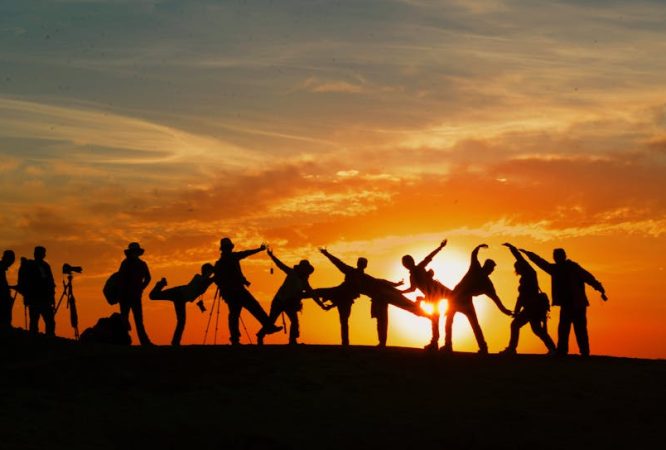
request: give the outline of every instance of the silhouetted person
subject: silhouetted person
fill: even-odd
[[[478,259],[478,253],[481,248],[487,248],[487,244],[481,244],[472,251],[470,266],[466,274],[453,290],[448,303],[447,317],[445,324],[445,344],[442,351],[452,351],[452,327],[455,314],[459,312],[463,314],[468,318],[478,344],[480,354],[488,354],[488,348],[478,320],[473,302],[473,296],[485,295],[489,297],[503,313],[510,316],[512,312],[503,305],[495,290],[494,285],[488,276],[493,272],[496,265],[493,260],[487,259],[482,266]]]
[[[540,291],[536,272],[514,245],[508,243],[502,244],[509,249],[515,258],[514,269],[519,278],[518,296],[513,314],[514,318],[511,324],[511,335],[508,347],[500,353],[507,354],[515,354],[518,345],[520,328],[529,323],[535,335],[541,339],[551,354],[555,352],[555,344],[548,334],[547,329],[547,317],[549,306],[547,296]]]
[[[29,319],[29,332],[34,335],[38,334],[39,328],[39,318],[42,317],[45,325],[45,334],[48,336],[55,336],[55,320],[54,316],[55,296],[55,284],[53,275],[49,264],[45,261],[46,249],[40,245],[34,248],[34,260],[23,259],[19,271],[19,278],[18,289],[24,298],[24,302],[28,309]]]
[[[263,245],[255,249],[233,252],[234,245],[230,238],[226,237],[220,240],[221,255],[215,266],[215,282],[219,289],[220,295],[227,304],[229,309],[228,323],[230,335],[230,341],[232,345],[239,345],[240,336],[239,323],[242,308],[246,308],[260,323],[264,329],[265,334],[270,334],[283,329],[270,323],[269,317],[259,303],[246,288],[251,284],[244,276],[241,270],[240,261],[245,258],[265,250],[267,246]]]
[[[302,260],[292,268],[288,266],[278,259],[269,248],[267,253],[279,269],[283,271],[287,276],[276,294],[271,304],[269,319],[270,324],[274,324],[282,312],[285,313],[290,321],[289,338],[289,345],[296,345],[300,334],[298,314],[302,309],[302,299],[307,298],[312,298],[322,309],[327,310],[333,307],[333,305],[325,306],[314,292],[309,283],[309,277],[315,270],[307,260]],[[266,331],[262,328],[257,334],[257,343],[262,346]]]
[[[314,289],[314,294],[325,300],[330,301],[338,311],[341,330],[341,342],[343,346],[349,346],[349,320],[353,303],[360,295],[359,287],[351,276],[345,275],[344,282],[335,287]],[[359,271],[363,272],[367,266],[367,259],[359,256],[356,267]]]
[[[434,273],[427,270],[427,267],[435,256],[446,246],[448,240],[443,240],[439,246],[429,254],[420,262],[416,264],[412,256],[408,255],[403,256],[402,261],[403,266],[410,272],[410,287],[401,292],[406,293],[412,292],[418,289],[424,294],[424,301],[433,305],[433,314],[431,318],[431,325],[432,335],[430,343],[424,347],[427,350],[437,350],[439,337],[439,327],[440,313],[438,309],[438,304],[440,300],[450,296],[451,290],[438,281],[434,279]]]
[[[83,343],[113,344],[114,345],[131,345],[131,338],[129,332],[129,328],[126,321],[119,313],[115,312],[109,317],[100,318],[94,326],[86,329],[81,335],[79,340]]]
[[[5,250],[0,261],[0,330],[7,329],[11,329],[12,317],[12,311],[14,300],[11,294],[11,289],[15,289],[17,287],[9,285],[6,272],[12,266],[15,261],[15,253],[11,250]]]
[[[375,278],[367,274],[361,269],[347,265],[339,259],[331,254],[325,249],[320,249],[321,253],[325,256],[344,274],[350,277],[350,280],[358,286],[360,293],[369,297],[371,301],[371,317],[377,319],[377,327],[379,342],[379,347],[386,347],[388,324],[388,305],[391,304],[419,316],[430,317],[427,313],[420,308],[419,305],[405,297],[396,287],[402,284],[402,282],[393,283],[387,280]]]
[[[522,249],[520,250],[533,262],[540,268],[551,275],[551,282],[553,306],[561,306],[558,330],[557,354],[568,355],[568,343],[572,324],[581,355],[586,356],[590,354],[586,312],[589,305],[585,290],[586,283],[602,294],[601,298],[606,301],[605,289],[595,277],[576,263],[568,259],[564,249],[558,248],[553,251],[554,264],[549,262],[532,252]]]
[[[122,262],[118,271],[118,282],[120,313],[129,328],[129,313],[132,312],[136,329],[137,335],[141,345],[147,346],[152,344],[145,330],[143,322],[142,301],[142,296],[143,292],[150,282],[151,278],[148,266],[145,261],[141,260],[140,256],[144,254],[144,251],[137,242],[132,242],[124,252],[126,257]]]
[[[179,346],[185,326],[186,318],[186,303],[193,301],[205,293],[214,280],[213,276],[214,268],[212,264],[204,264],[201,268],[201,273],[195,275],[187,285],[178,286],[168,289],[164,289],[167,285],[167,279],[163,278],[157,282],[149,294],[150,300],[165,300],[173,302],[177,321],[171,343],[172,346]]]

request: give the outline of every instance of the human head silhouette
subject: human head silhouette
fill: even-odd
[[[15,253],[11,250],[6,250],[3,252],[2,259],[2,265],[7,268],[9,268],[15,261]]]
[[[210,276],[214,271],[214,267],[213,265],[209,263],[206,263],[201,266],[201,274],[205,276]]]
[[[144,254],[145,250],[142,248],[138,242],[131,242],[128,246],[128,248],[124,250],[125,255],[128,257],[133,258],[137,258]]]
[[[496,265],[496,263],[491,259],[487,259],[484,263],[482,268],[483,272],[487,275],[489,275],[493,272]]]
[[[567,258],[565,250],[561,248],[557,248],[553,250],[553,257],[555,262],[559,264],[565,262]]]
[[[529,266],[528,262],[522,261],[517,261],[514,263],[514,267],[516,274],[520,275],[524,275],[528,272]]]
[[[34,249],[34,259],[38,261],[40,261],[44,260],[46,255],[46,251],[45,247],[41,246],[36,246]]]
[[[220,249],[223,253],[227,253],[232,251],[234,247],[234,245],[230,238],[226,237],[225,237],[220,240]]]
[[[403,266],[409,270],[412,270],[415,266],[415,262],[412,256],[410,255],[404,255],[402,258],[402,262]]]
[[[314,272],[314,268],[307,259],[304,259],[299,262],[294,268],[300,276],[306,278]]]
[[[363,257],[359,257],[357,261],[357,268],[361,270],[365,270],[366,266],[367,268],[368,261],[367,259]]]

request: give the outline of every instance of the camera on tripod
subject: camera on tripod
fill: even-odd
[[[71,275],[74,273],[82,273],[83,269],[81,266],[73,266],[67,263],[64,263],[62,269],[62,273],[66,275]]]

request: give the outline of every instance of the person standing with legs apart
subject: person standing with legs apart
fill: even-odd
[[[511,324],[511,335],[508,347],[499,353],[506,354],[515,354],[518,345],[520,328],[529,322],[535,335],[540,338],[548,349],[549,354],[555,353],[556,348],[547,331],[547,317],[549,309],[548,297],[540,290],[536,272],[514,245],[507,243],[502,244],[508,248],[516,259],[514,266],[515,271],[519,278],[518,296],[514,312],[514,318]]]
[[[300,334],[298,314],[302,309],[302,299],[307,298],[312,298],[322,309],[326,310],[331,309],[333,305],[324,305],[319,298],[313,291],[309,283],[309,276],[315,271],[308,260],[302,260],[292,268],[288,266],[276,257],[269,248],[266,252],[279,269],[283,271],[287,276],[276,294],[271,304],[269,318],[269,322],[273,325],[281,313],[285,313],[290,320],[289,341],[290,346],[298,344],[297,340]],[[262,346],[264,337],[266,333],[263,328],[257,334],[257,344]]]
[[[230,238],[226,237],[220,240],[220,249],[221,255],[214,268],[214,279],[222,298],[228,306],[229,310],[228,322],[231,345],[240,345],[240,337],[239,322],[242,308],[246,308],[261,324],[266,335],[282,330],[282,328],[271,324],[268,315],[247,288],[251,284],[243,275],[240,264],[241,260],[265,250],[267,246],[263,245],[255,249],[233,252],[234,245]]]
[[[11,250],[5,250],[0,261],[0,330],[8,330],[12,328],[12,311],[14,300],[11,294],[11,289],[15,289],[15,287],[9,285],[6,272],[15,263],[15,253]]]
[[[38,334],[39,324],[39,318],[42,317],[45,324],[45,334],[48,336],[55,336],[55,319],[54,315],[55,297],[55,284],[53,275],[49,264],[45,261],[46,249],[40,245],[34,248],[34,260],[22,259],[21,265],[19,271],[18,290],[23,295],[25,304],[28,309],[29,321],[29,332],[34,335]]]
[[[452,331],[453,321],[456,313],[460,312],[468,318],[478,344],[480,354],[488,354],[488,348],[479,323],[473,301],[473,296],[485,295],[489,297],[504,314],[511,316],[512,312],[503,305],[495,290],[494,285],[488,276],[493,272],[496,265],[493,260],[487,259],[482,266],[478,259],[478,253],[481,248],[487,248],[487,244],[481,244],[472,251],[470,266],[466,274],[453,290],[449,302],[445,326],[445,344],[441,351],[452,352]]]
[[[137,242],[132,242],[124,252],[126,257],[122,262],[118,271],[118,279],[120,314],[129,327],[129,313],[132,312],[138,338],[142,346],[148,346],[152,344],[144,328],[142,308],[142,294],[145,289],[150,283],[151,277],[148,266],[145,261],[141,260],[140,256],[144,254],[144,251]]]
[[[586,357],[590,355],[589,341],[586,315],[589,304],[585,290],[585,285],[588,284],[601,293],[602,300],[607,301],[605,290],[601,283],[589,272],[576,263],[567,258],[565,250],[557,247],[553,252],[554,263],[549,262],[532,252],[522,249],[520,250],[535,264],[551,276],[551,285],[553,306],[560,306],[560,317],[558,327],[558,336],[557,351],[558,355],[567,355],[570,330],[573,325],[576,338],[581,355]]]

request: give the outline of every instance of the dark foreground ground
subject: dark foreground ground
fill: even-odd
[[[284,347],[280,346],[256,347],[113,348],[84,346],[68,341],[37,342],[15,337],[0,340],[0,449],[48,449],[338,449],[342,448],[465,449],[583,449],[663,448],[666,393],[666,361],[598,357],[557,360],[539,356],[514,357],[427,354],[415,349],[394,348],[383,351],[364,347],[342,348],[322,346]]]

